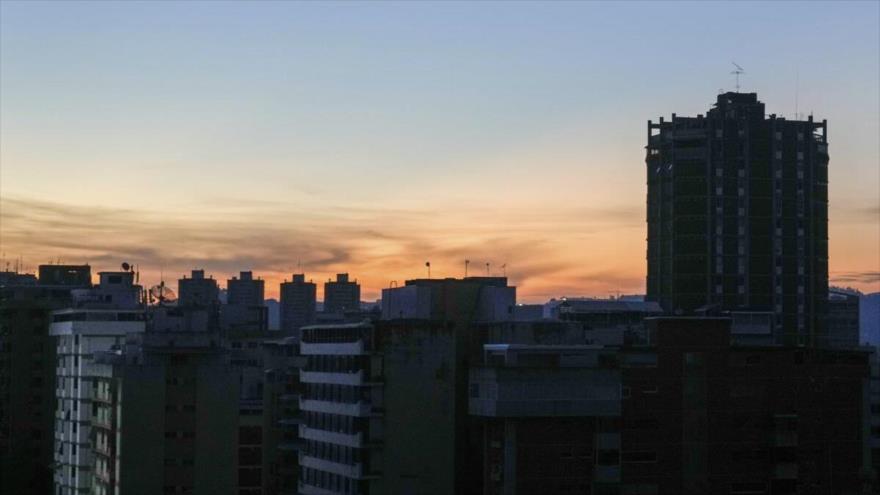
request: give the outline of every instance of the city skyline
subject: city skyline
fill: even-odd
[[[0,53],[0,247],[9,263],[20,256],[30,268],[55,259],[112,270],[123,260],[139,264],[144,285],[174,280],[196,267],[222,281],[246,269],[267,280],[267,297],[277,297],[278,283],[301,271],[318,284],[343,271],[363,284],[363,299],[373,299],[392,281],[426,277],[425,261],[432,262],[432,277],[463,276],[465,258],[473,275],[506,271],[525,303],[563,296],[645,293],[645,246],[644,123],[660,116],[703,113],[720,89],[733,90],[730,58],[746,67],[741,91],[758,93],[770,113],[793,117],[794,111],[830,122],[830,282],[871,292],[880,291],[880,150],[878,146],[878,4],[848,3],[830,10],[821,4],[767,5],[761,18],[749,17],[750,6],[724,4],[727,17],[717,18],[718,7],[687,4],[608,4],[428,5],[418,10],[406,5],[264,4],[245,9],[236,4],[76,4],[77,17],[67,5],[3,2]],[[681,53],[657,58],[656,49],[627,39],[638,32],[638,40],[654,37]],[[821,43],[802,43],[820,21],[826,31]],[[608,54],[601,43],[613,36],[620,49]],[[710,32],[716,43],[701,47],[695,40]]]

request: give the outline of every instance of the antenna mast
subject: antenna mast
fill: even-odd
[[[745,70],[735,62],[731,62],[735,66],[735,70],[732,71],[731,74],[734,74],[736,78],[736,90],[738,94],[740,90],[740,75],[745,73]]]

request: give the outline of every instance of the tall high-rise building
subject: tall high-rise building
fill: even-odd
[[[185,307],[202,307],[215,306],[219,304],[219,289],[216,280],[210,277],[206,279],[204,270],[192,270],[190,278],[185,277],[178,281],[178,306]]]
[[[360,310],[360,285],[355,281],[350,281],[347,273],[337,274],[335,281],[328,280],[324,285],[324,302],[323,311],[326,313],[341,314],[347,312]]]
[[[91,289],[79,289],[71,291],[73,306],[53,313],[48,334],[57,337],[56,396],[57,409],[56,414],[54,454],[54,494],[69,495],[91,493],[93,486],[93,468],[94,446],[92,439],[92,424],[95,393],[95,369],[93,365],[95,353],[121,347],[129,334],[145,332],[145,318],[141,287],[135,284],[133,272],[100,272],[100,285]]]
[[[251,271],[242,271],[237,279],[235,276],[227,281],[227,304],[245,305],[252,306],[262,306],[264,303],[264,281],[260,279],[254,279]]]
[[[294,274],[291,281],[280,283],[280,297],[281,331],[292,332],[304,326],[315,323],[316,307],[316,285],[311,282],[306,282],[304,274]]]
[[[265,282],[261,279],[255,279],[250,271],[242,271],[239,276],[227,280],[227,292],[226,303],[220,306],[219,317],[220,328],[228,332],[239,333],[243,332],[252,333],[258,333],[268,331],[268,309],[265,305],[264,292]]]
[[[483,473],[476,453],[482,438],[472,434],[467,408],[468,363],[471,351],[481,343],[484,335],[475,325],[512,319],[516,291],[504,277],[471,277],[463,279],[421,279],[407,281],[404,286],[383,290],[383,320],[371,322],[308,326],[302,329],[301,353],[309,359],[300,376],[304,389],[300,404],[304,421],[300,433],[305,445],[300,454],[300,494],[422,493],[473,493]]]
[[[718,96],[716,105],[704,116],[683,117],[672,114],[672,120],[648,121],[646,154],[648,247],[647,297],[672,313],[688,313],[699,309],[735,311],[763,311],[772,314],[776,342],[817,344],[824,333],[828,296],[828,162],[827,121],[815,122],[811,116],[806,120],[789,120],[772,114],[765,117],[765,109],[755,93],[727,92]]]
[[[39,281],[34,275],[0,271],[0,493],[24,493],[47,494],[52,492],[53,435],[55,420],[55,386],[56,356],[54,339],[48,334],[53,310],[70,306],[70,293],[72,289],[89,287],[90,282],[90,266],[40,266],[39,273],[47,276]],[[48,275],[57,269],[66,275],[58,278]]]
[[[237,376],[229,366],[228,351],[221,347],[218,333],[190,323],[198,322],[177,308],[161,308],[151,308],[153,321],[161,321],[161,326],[148,328],[146,333],[129,336],[120,350],[96,352],[93,366],[94,390],[92,414],[93,484],[91,493],[97,495],[133,493],[234,493],[237,421]]]

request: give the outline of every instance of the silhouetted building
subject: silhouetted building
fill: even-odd
[[[618,462],[621,439],[619,425],[621,413],[621,373],[617,365],[617,350],[588,345],[485,344],[482,362],[470,366],[469,413],[480,420],[483,457],[483,474],[481,492],[486,495],[564,493],[619,493],[620,473]]]
[[[264,478],[268,473],[263,471],[262,453],[264,449],[264,399],[265,371],[263,342],[266,338],[265,332],[261,330],[248,332],[236,331],[226,331],[230,353],[230,365],[235,375],[239,392],[237,399],[238,412],[236,446],[237,452],[235,470],[238,474],[236,492],[241,495],[261,495]],[[223,309],[231,306],[224,304]]]
[[[871,370],[869,392],[870,410],[869,438],[866,446],[871,454],[873,473],[876,478],[880,473],[880,350],[875,346],[871,355],[870,360]],[[876,488],[878,482],[875,477],[875,486]]]
[[[221,304],[219,310],[219,324],[221,329],[232,334],[247,332],[265,333],[268,329],[269,320],[268,309],[265,304],[264,295],[264,281],[260,279],[254,279],[252,272],[240,272],[240,278],[233,277],[227,281],[226,303]]]
[[[242,271],[237,279],[235,276],[227,281],[227,299],[226,303],[231,305],[260,306],[264,305],[264,288],[265,282],[260,279],[254,279],[251,271]]]
[[[465,445],[466,440],[457,410],[467,405],[457,400],[458,364],[463,359],[453,325],[438,321],[418,320],[397,320],[369,323],[309,326],[302,329],[301,352],[309,361],[300,374],[305,389],[300,405],[304,422],[299,432],[304,445],[299,458],[300,466],[299,493],[365,494],[370,493],[456,493],[456,478],[465,474],[456,463],[467,454],[455,448]]]
[[[82,287],[87,287],[91,285],[91,269],[89,265],[40,265],[38,269],[40,284],[47,285]]]
[[[299,354],[299,335],[265,341],[263,345],[265,360],[265,383],[263,401],[264,408],[263,419],[263,489],[265,494],[294,495],[298,493],[299,467],[299,453],[305,445],[300,436],[300,427],[303,423],[299,405],[303,390],[303,385],[300,380],[300,373],[307,363],[307,357]]]
[[[839,348],[856,348],[860,343],[860,294],[849,291],[832,288],[829,290],[828,307],[827,334],[821,343],[825,346]]]
[[[485,344],[482,365],[471,366],[470,414],[481,421],[483,444],[483,493],[693,494],[725,493],[782,494],[807,493],[870,493],[872,452],[868,449],[869,352],[786,346],[731,346],[730,318],[648,318],[650,344],[617,348],[569,344]],[[535,324],[532,340],[546,339],[551,334],[574,336],[568,330]],[[494,336],[510,337],[509,331]]]
[[[150,327],[146,333],[128,337],[124,346],[112,351],[98,352],[92,365],[95,391],[91,405],[94,484],[90,493],[101,495],[137,493],[233,494],[238,473],[235,469],[238,397],[237,375],[229,366],[228,353],[222,346],[217,331],[206,330],[201,324],[192,325],[184,310],[177,308],[151,308],[154,318],[162,320],[162,328]]]
[[[360,311],[360,287],[357,281],[350,281],[347,273],[337,274],[335,281],[327,281],[324,285],[324,294],[323,313],[340,314],[350,311]]]
[[[184,277],[178,280],[178,306],[185,307],[214,307],[219,305],[219,288],[216,281],[212,278],[205,278],[204,270],[191,270],[191,278]]]
[[[407,280],[404,286],[382,289],[382,319],[447,319],[465,322],[508,321],[514,319],[514,308],[516,304],[516,287],[508,286],[506,277],[468,277],[461,279],[448,278],[442,279],[421,279]]]
[[[604,345],[622,345],[626,343],[647,342],[648,338],[644,324],[645,318],[662,315],[662,309],[657,302],[635,301],[616,299],[579,299],[565,299],[550,306],[549,312],[552,317],[565,321],[580,322],[583,326],[583,331],[586,337],[586,343],[600,343]]]
[[[861,493],[872,460],[866,447],[869,353],[793,346],[731,346],[729,318],[658,318],[647,321],[656,343],[649,352],[641,348],[624,354],[621,361],[623,381],[621,464],[623,485],[655,486],[657,493],[761,493],[774,494],[813,493]]]
[[[512,319],[516,291],[501,277],[473,277],[462,279],[421,279],[407,281],[405,286],[383,290],[383,320],[346,324],[308,326],[302,329],[301,353],[309,358],[300,378],[305,387],[301,408],[306,422],[300,433],[306,445],[301,455],[300,493],[469,493],[479,485],[482,471],[479,456],[481,439],[472,435],[467,410],[468,361],[473,349],[482,341],[482,334],[474,330],[477,323]]]
[[[55,343],[49,332],[52,310],[71,306],[70,289],[89,287],[90,283],[90,267],[76,267],[84,276],[64,278],[48,277],[45,284],[33,275],[13,272],[0,272],[0,493],[25,493],[52,494],[53,435],[55,422],[55,373],[57,364]],[[69,284],[77,280],[85,282],[80,286]],[[40,273],[51,273],[40,266]]]
[[[280,298],[281,330],[287,332],[294,332],[304,326],[315,323],[316,313],[316,285],[311,282],[305,282],[305,274],[294,274],[291,281],[280,283]]]
[[[827,122],[788,120],[772,115],[765,117],[764,103],[759,102],[755,93],[730,92],[718,95],[717,103],[705,116],[683,117],[672,114],[671,121],[648,122],[646,151],[648,247],[647,297],[671,313],[690,313],[702,308],[769,311],[775,314],[774,333],[778,342],[817,344],[825,330],[828,294],[828,216],[827,211],[828,153]]]

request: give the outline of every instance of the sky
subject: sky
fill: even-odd
[[[733,60],[745,68],[741,91],[757,92],[769,112],[792,118],[796,112],[830,121],[830,274],[833,284],[880,292],[880,2],[645,2],[476,2],[46,2],[0,1],[0,250],[9,264],[20,258],[29,270],[49,261],[92,264],[94,270],[114,270],[124,261],[138,265],[143,283],[173,282],[192,268],[203,268],[220,281],[246,269],[267,280],[267,296],[277,296],[277,284],[300,270],[317,283],[344,271],[361,282],[365,301],[392,283],[427,275],[425,261],[431,261],[432,276],[463,276],[465,258],[472,274],[507,274],[523,302],[541,302],[551,297],[644,293],[646,243],[644,150],[647,119],[707,112],[720,90],[734,90]]]

